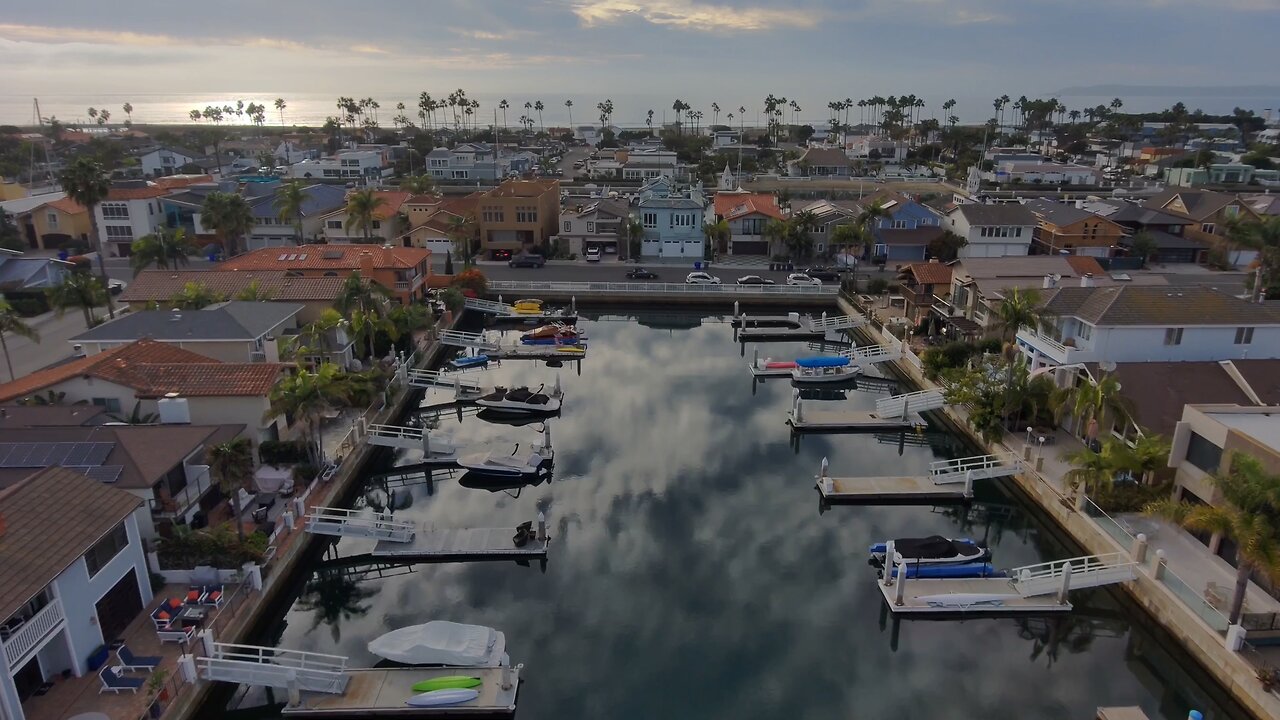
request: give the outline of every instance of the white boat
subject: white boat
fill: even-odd
[[[905,538],[893,540],[894,554],[893,566],[904,562],[910,565],[951,564],[961,564],[979,562],[987,558],[988,550],[967,539],[950,539],[935,535],[921,538]],[[877,543],[870,547],[871,558],[880,563],[884,564],[888,543]]]
[[[442,689],[421,693],[410,698],[406,701],[406,705],[412,707],[442,707],[456,705],[477,699],[479,695],[478,690],[466,688],[453,688],[451,689]]]
[[[528,387],[508,388],[500,386],[473,401],[475,405],[488,410],[511,413],[526,413],[549,414],[558,412],[561,407],[563,394],[558,379],[551,392],[544,392],[544,385],[532,390]]]
[[[480,474],[513,477],[536,475],[543,471],[545,466],[555,457],[551,444],[549,425],[544,425],[542,447],[522,452],[518,443],[510,450],[496,450],[485,453],[467,455],[457,458],[456,463],[460,468]]]
[[[794,361],[776,361],[771,358],[764,358],[762,359],[757,357],[749,364],[749,368],[753,377],[757,378],[780,377],[791,377],[793,370],[797,367]]]
[[[796,366],[791,372],[792,381],[796,384],[808,384],[846,382],[857,376],[860,371],[859,366],[851,362],[850,358],[843,356],[817,356],[819,357],[801,358],[796,360]]]
[[[431,621],[424,624],[409,626],[388,632],[369,642],[367,647],[370,652],[385,659],[408,665],[418,665],[470,667],[499,667],[509,665],[509,658],[505,650],[505,634],[485,626],[463,624],[446,621]]]
[[[450,462],[455,461],[460,447],[449,434],[433,431],[428,431],[425,436],[424,447],[424,461],[431,462],[445,461]]]

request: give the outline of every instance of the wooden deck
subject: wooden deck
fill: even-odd
[[[854,504],[911,504],[915,503],[930,504],[950,502],[962,502],[968,498],[963,485],[938,485],[928,478],[921,476],[883,476],[879,477],[838,478],[820,478],[816,484],[824,500],[831,503]]]
[[[883,417],[871,411],[845,410],[827,410],[804,407],[798,420],[793,412],[789,412],[787,422],[797,431],[862,431],[873,432],[910,429],[927,425],[919,413],[911,413],[906,416]]]
[[[908,579],[904,589],[903,604],[896,604],[897,581],[889,587],[877,579],[876,583],[892,613],[931,615],[995,615],[1066,613],[1072,609],[1071,603],[1060,604],[1050,595],[1027,598],[1021,597],[1006,578],[975,578],[971,579]],[[943,596],[985,596],[1000,595],[998,602],[981,602],[942,604]]]
[[[460,528],[418,531],[410,542],[379,541],[371,553],[374,557],[383,557],[429,561],[451,561],[543,558],[547,556],[550,539],[532,540],[522,547],[515,546],[512,540],[515,528]]]
[[[283,708],[283,717],[402,717],[425,718],[477,715],[490,716],[511,715],[515,712],[521,665],[510,669],[511,686],[502,688],[504,668],[410,668],[360,669],[348,671],[349,681],[345,692],[342,696],[303,692],[301,705]],[[411,689],[413,684],[430,678],[451,675],[466,675],[482,679],[479,697],[467,703],[441,707],[409,707],[404,702],[417,693]]]

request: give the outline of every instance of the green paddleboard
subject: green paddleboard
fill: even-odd
[[[442,676],[418,682],[413,685],[411,689],[416,692],[427,692],[444,689],[467,689],[479,686],[482,682],[479,677],[456,675],[451,676]]]

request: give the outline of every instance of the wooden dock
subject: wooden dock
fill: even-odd
[[[515,528],[464,528],[418,531],[409,542],[379,541],[370,554],[375,557],[428,562],[441,562],[478,560],[533,559],[546,558],[551,538],[531,539],[524,547],[517,547],[512,540]]]
[[[799,326],[777,326],[747,327],[738,331],[738,341],[743,342],[791,341],[808,340],[825,337],[826,330],[815,329],[805,323]]]
[[[1043,614],[1067,612],[1072,609],[1071,603],[1059,603],[1053,595],[1022,597],[1007,578],[974,578],[970,579],[907,579],[903,587],[901,604],[897,600],[899,585],[905,581],[897,579],[887,586],[882,579],[875,582],[892,613],[928,615],[988,615]]]
[[[1097,710],[1097,720],[1150,720],[1141,708],[1136,706],[1127,706],[1125,707],[1099,707]]]
[[[794,410],[789,412],[787,421],[795,431],[855,431],[875,432],[899,430],[907,430],[928,425],[918,413],[908,413],[905,417],[899,416],[884,417],[872,411],[814,409],[806,406],[798,413]]]
[[[358,669],[348,671],[349,681],[343,695],[302,692],[300,705],[284,707],[283,717],[298,718],[353,717],[400,717],[425,718],[471,716],[507,716],[515,713],[521,666],[511,668],[459,668],[455,667]],[[404,703],[417,693],[411,689],[415,683],[439,676],[465,675],[481,678],[482,684],[476,688],[480,694],[475,700],[457,705],[437,707],[410,707]]]
[[[502,360],[515,360],[519,359],[532,360],[581,361],[587,354],[585,345],[577,346],[533,345],[515,344],[513,345],[503,345],[495,349],[487,349],[483,352],[491,359]],[[581,347],[583,352],[562,352],[560,347]]]
[[[839,478],[819,477],[816,485],[824,501],[834,504],[931,504],[964,502],[972,496],[963,485],[937,485],[930,478],[921,476]]]

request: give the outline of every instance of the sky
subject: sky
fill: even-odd
[[[669,103],[677,96],[695,105],[757,105],[769,93],[797,99],[811,115],[824,116],[829,99],[910,93],[929,98],[991,98],[1000,94],[1046,96],[1064,87],[1108,83],[1151,85],[1276,84],[1273,46],[1280,27],[1280,0],[363,0],[206,0],[198,4],[151,0],[50,0],[39,2],[12,0],[0,17],[0,94],[11,103],[34,96],[155,95],[311,94],[411,98],[425,90],[439,97],[461,87],[472,97],[505,96],[549,98],[638,97]]]

